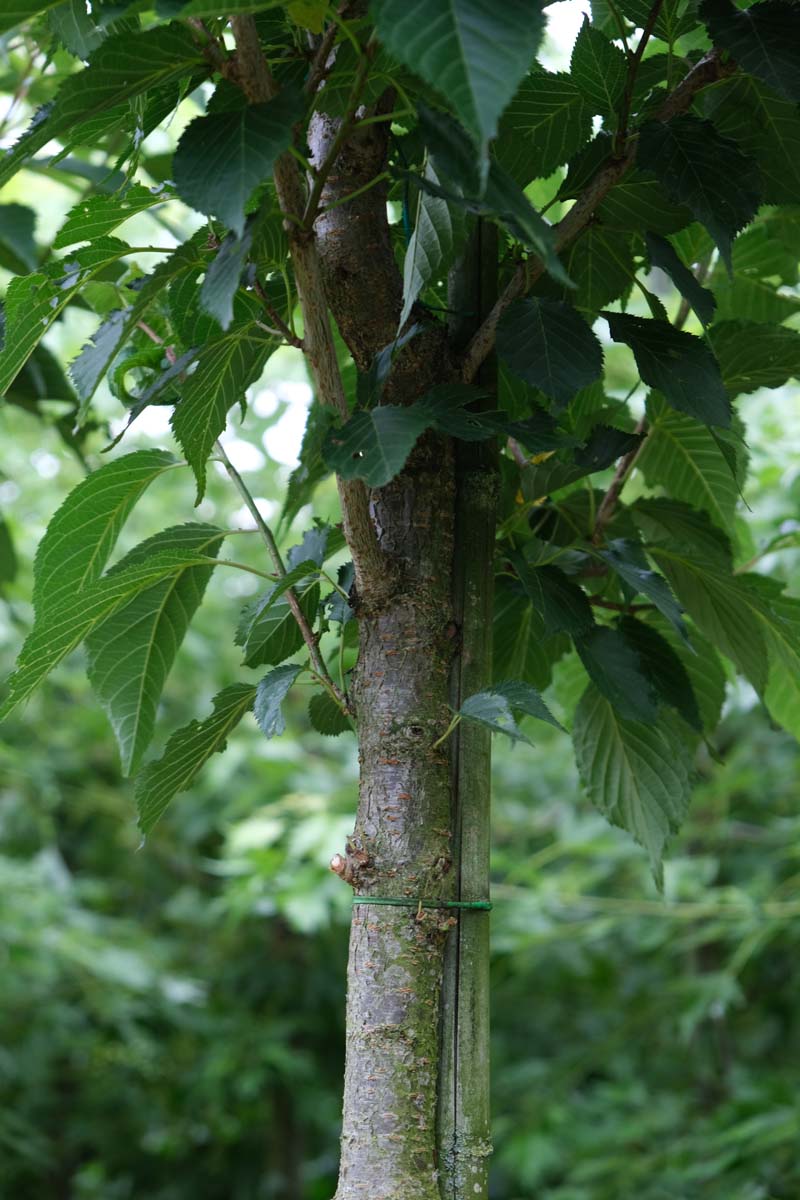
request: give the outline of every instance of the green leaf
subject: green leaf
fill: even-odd
[[[104,39],[105,31],[96,24],[93,15],[86,9],[85,0],[65,0],[49,12],[49,23],[56,36],[68,51],[76,57],[85,61]]]
[[[742,12],[727,0],[702,0],[700,14],[715,45],[729,52],[741,68],[760,79],[785,99],[796,102],[800,101],[800,11],[795,3],[784,0],[762,0]]]
[[[302,669],[300,665],[291,664],[277,667],[262,678],[257,687],[254,705],[254,713],[257,724],[267,738],[281,735],[285,730],[285,721],[282,713],[281,706],[295,680]]]
[[[201,721],[194,720],[171,735],[161,758],[148,764],[137,778],[135,792],[140,828],[145,836],[149,834],[175,795],[189,788],[208,759],[215,753],[225,749],[228,736],[246,713],[252,709],[256,693],[256,686],[238,683],[225,688],[214,697],[212,714]]]
[[[521,582],[535,609],[543,622],[545,635],[549,636],[561,632],[576,636],[587,633],[594,624],[594,618],[589,600],[581,588],[570,580],[560,568],[554,566],[530,567],[517,557],[514,561]]]
[[[224,336],[205,345],[198,356],[196,370],[186,378],[181,387],[182,396],[172,415],[171,427],[193,470],[197,481],[197,504],[205,493],[207,460],[219,435],[225,430],[228,410],[241,401],[247,388],[259,378],[267,360],[278,344],[259,328],[251,306],[242,305],[241,316]]]
[[[159,476],[175,464],[174,457],[165,450],[143,449],[109,462],[93,472],[73,489],[51,519],[37,550],[34,566],[33,603],[37,614],[49,608],[57,608],[98,580],[115,545],[123,524],[145,489]]]
[[[619,630],[638,657],[643,672],[651,682],[660,701],[675,709],[693,729],[701,733],[703,726],[697,702],[686,667],[671,645],[651,626],[631,616],[625,616],[618,623]]]
[[[657,613],[648,617],[648,626],[654,627],[677,654],[688,676],[701,718],[703,730],[707,733],[713,732],[719,723],[725,699],[727,679],[725,669],[715,649],[696,629],[692,630],[691,641],[693,654],[683,654],[683,644],[678,640],[672,627]]]
[[[800,741],[800,600],[781,593],[781,583],[758,576],[747,576],[750,586],[762,593],[764,602],[768,606],[770,617],[765,629],[769,658],[769,674],[764,700],[772,718]]]
[[[671,44],[682,35],[691,31],[699,24],[699,19],[693,5],[686,0],[667,0],[660,5],[653,29],[653,35]],[[636,26],[643,29],[651,17],[652,5],[649,0],[621,0],[620,7],[625,16]]]
[[[488,142],[496,133],[498,120],[532,61],[545,26],[540,4],[529,0],[507,0],[500,13],[490,0],[372,0],[379,40],[391,54],[445,96],[463,123],[477,137],[482,155]]]
[[[706,227],[716,243],[725,262],[730,265],[733,238],[754,216],[761,198],[760,176],[756,162],[740,151],[736,143],[718,133],[714,125],[691,115],[684,115],[672,119],[667,125],[657,120],[642,126],[637,149],[637,163],[657,176],[671,200],[687,206],[696,218]]]
[[[529,298],[514,302],[501,318],[497,331],[497,353],[509,369],[534,386],[539,388],[562,408],[577,392],[602,375],[603,356],[600,344],[589,326],[573,307],[564,302],[537,298]]]
[[[344,732],[352,732],[353,728],[350,720],[328,692],[324,691],[316,694],[309,700],[308,711],[309,719],[312,726],[317,732],[325,736],[337,736]]]
[[[743,472],[740,466],[734,478],[717,441],[705,427],[669,408],[660,397],[650,396],[647,407],[650,430],[636,462],[650,486],[663,486],[673,500],[681,501],[707,513],[719,529],[733,531],[735,509],[739,496],[737,481]]]
[[[768,203],[800,203],[800,114],[796,104],[779,97],[751,76],[738,72],[733,76],[703,91],[702,98],[705,113],[723,135],[735,141],[757,162],[762,176],[763,200]]]
[[[636,170],[629,173],[609,191],[596,210],[596,218],[606,229],[630,232],[649,231],[663,235],[683,229],[691,220],[691,214],[686,206],[672,203],[666,196],[661,182],[650,172]]]
[[[285,88],[273,100],[234,111],[227,111],[199,117],[188,126],[178,143],[173,162],[173,174],[178,192],[185,202],[202,213],[216,216],[240,237],[244,231],[246,205],[255,188],[270,176],[276,160],[292,143],[292,126],[302,117],[304,105],[300,91]]]
[[[711,328],[708,335],[719,364],[726,389],[730,396],[753,392],[762,387],[771,388],[780,387],[793,377],[800,377],[800,332],[788,328],[743,321],[724,321]]]
[[[60,249],[79,242],[93,242],[109,233],[129,218],[173,199],[171,192],[162,185],[147,187],[134,182],[122,193],[90,195],[79,202],[70,210],[53,243],[54,249]]]
[[[397,329],[402,329],[409,317],[414,304],[427,288],[446,272],[452,260],[456,243],[456,231],[450,208],[445,200],[420,189],[417,198],[414,229],[406,250],[403,272],[403,305]],[[426,177],[438,183],[433,167],[428,163],[425,169]]]
[[[299,453],[299,464],[291,473],[287,486],[280,521],[283,526],[290,525],[303,506],[311,501],[316,487],[330,472],[323,458],[323,446],[333,419],[333,411],[314,398],[309,408],[304,434]]]
[[[745,321],[763,324],[779,324],[800,311],[800,299],[797,295],[779,292],[775,286],[763,280],[735,273],[732,279],[724,276],[714,280],[714,292],[717,304],[717,316],[720,321],[741,319]]]
[[[245,609],[236,632],[235,643],[244,647],[244,663],[249,667],[278,664],[301,648],[304,639],[284,594],[273,602],[274,587],[261,598]],[[315,622],[319,600],[319,587],[316,577],[307,577],[304,586],[295,588],[295,593],[301,609],[311,626]]]
[[[61,0],[5,0],[0,16],[0,34],[29,19],[52,8],[61,3]]]
[[[645,239],[651,266],[662,270],[672,281],[677,289],[694,310],[703,325],[709,325],[714,317],[716,303],[713,293],[699,283],[696,277],[680,259],[671,243],[656,234],[647,233]]]
[[[91,119],[121,106],[120,118],[129,118],[128,101],[145,93],[151,92],[191,74],[204,64],[202,50],[193,40],[189,31],[177,24],[159,26],[141,33],[121,32],[106,39],[94,53],[88,68],[66,77],[50,108],[39,112],[24,135],[0,160],[0,186],[8,180],[24,162],[55,137],[70,145],[70,138],[79,139],[86,134],[86,126]]]
[[[678,499],[663,497],[644,497],[636,500],[629,510],[634,520],[648,542],[673,542],[679,545],[692,547],[701,558],[706,558],[728,569],[732,569],[732,553],[730,541],[727,535],[711,521],[707,513]]]
[[[171,551],[162,551],[143,564],[138,564],[100,579],[79,591],[64,596],[60,603],[37,610],[33,628],[22,647],[15,670],[9,681],[10,693],[0,710],[0,721],[31,694],[64,657],[80,644],[97,626],[140,592],[168,576],[198,565],[207,565],[204,560]]]
[[[36,214],[33,209],[21,204],[12,203],[0,205],[0,266],[16,274],[22,275],[36,270],[39,258],[35,237]]]
[[[323,456],[329,467],[345,479],[360,478],[370,487],[382,487],[401,471],[418,437],[431,423],[431,413],[424,405],[416,404],[407,407],[380,405],[374,409],[357,411],[341,428],[334,428],[329,431],[323,447]]]
[[[0,591],[4,584],[12,583],[16,577],[18,568],[18,562],[10,529],[6,520],[0,514]]]
[[[674,547],[653,546],[650,553],[661,567],[686,610],[701,630],[727,657],[731,659],[759,692],[763,692],[767,681],[768,664],[766,646],[762,628],[763,610],[742,578],[726,572],[715,564],[697,561]]]
[[[560,165],[566,162],[591,136],[592,107],[575,81],[567,74],[553,74],[538,70],[523,82],[503,116],[494,150],[501,165],[517,183],[524,186],[534,179],[547,177]]]
[[[240,238],[229,232],[207,269],[199,295],[200,307],[218,321],[223,330],[228,330],[234,318],[234,301],[253,241],[253,229],[248,225]]]
[[[566,271],[575,288],[571,298],[577,307],[595,314],[607,304],[621,297],[631,285],[636,273],[630,236],[619,232],[606,229],[601,224],[593,224],[563,253],[562,260]]]
[[[676,832],[687,813],[690,796],[690,760],[686,744],[673,723],[663,717],[657,725],[624,719],[595,687],[589,687],[581,699],[574,718],[573,739],[579,774],[591,801],[611,823],[628,831],[647,851],[657,882],[661,884],[663,851],[670,834]]]
[[[87,641],[89,679],[109,718],[119,745],[123,774],[134,774],[153,736],[158,705],[166,678],[193,616],[201,601],[214,565],[196,565],[168,576],[134,596],[130,602],[116,609],[108,619],[94,628]],[[179,551],[188,555],[216,557],[225,532],[207,524],[174,526],[140,543],[112,568],[107,578],[134,565],[142,565],[161,550]]]
[[[629,345],[633,352],[642,382],[661,392],[673,407],[708,425],[729,427],[731,419],[731,410],[718,363],[704,341],[665,322],[622,314],[607,312],[602,314],[607,321],[612,339]]]
[[[682,611],[662,576],[651,570],[642,549],[637,543],[623,539],[616,539],[608,543],[607,549],[597,549],[598,556],[609,565],[632,590],[633,594],[641,593],[651,599],[656,606],[684,639],[688,640],[686,627],[681,615]]]
[[[0,356],[0,396],[5,392],[42,338],[58,318],[65,307],[89,281],[110,264],[130,253],[130,246],[107,237],[77,251],[74,257],[50,263],[39,272],[12,280],[7,289],[5,301],[6,327],[5,341]]]
[[[570,66],[571,77],[591,104],[595,112],[606,116],[614,114],[623,93],[628,72],[628,65],[624,52],[616,46],[585,18],[573,48]]]
[[[491,688],[471,695],[460,707],[458,714],[462,719],[472,721],[488,728],[493,732],[505,733],[513,742],[518,740],[529,742],[528,738],[520,732],[513,712],[532,716],[562,730],[564,729],[551,713],[538,691],[530,685],[519,681],[502,681]]]
[[[85,402],[93,395],[109,364],[121,342],[128,327],[128,314],[126,310],[116,309],[106,318],[70,365],[69,372],[79,397]]]
[[[543,644],[545,636],[543,623],[526,594],[520,590],[519,586],[500,577],[496,581],[493,616],[493,680],[507,679],[512,674],[542,690],[549,685],[551,676],[551,661]]]
[[[638,656],[618,631],[607,626],[595,626],[586,633],[573,639],[580,658],[592,681],[623,718],[650,723],[656,721],[657,709],[652,683],[644,673]]]

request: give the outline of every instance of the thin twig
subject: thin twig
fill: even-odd
[[[345,114],[324,160],[315,171],[311,188],[303,215],[302,224],[304,228],[311,229],[318,214],[323,189],[345,143],[353,131],[355,115],[368,74],[370,60],[366,53],[362,53],[356,72],[346,108]]]
[[[269,527],[264,520],[249,490],[218,440],[215,444],[215,450],[231,480],[251,514],[270,556],[277,575],[282,579],[287,574],[285,566],[276,541]],[[331,677],[319,651],[318,641],[310,625],[293,588],[288,588],[284,594],[307,647],[312,665],[316,673],[340,706],[349,712],[346,697]]]
[[[328,72],[329,68],[328,63],[336,36],[338,27],[336,23],[332,21],[323,35],[318,47],[305,84],[305,91],[310,95],[315,95]]]
[[[635,83],[644,50],[652,34],[663,4],[663,0],[656,0],[652,6],[641,37],[635,50],[630,58],[624,90],[620,108],[618,126],[615,144],[618,155],[624,154],[628,133],[628,127]]]
[[[289,344],[301,350],[304,348],[303,340],[296,335],[283,320],[270,301],[268,295],[260,281],[256,279],[253,286],[254,290],[272,321],[275,328],[272,332],[278,331],[280,336]]]

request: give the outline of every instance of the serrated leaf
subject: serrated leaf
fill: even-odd
[[[525,79],[503,115],[494,151],[502,167],[523,187],[533,179],[547,177],[560,165],[566,162],[592,135],[592,107],[575,81],[567,74],[553,74],[538,70]]]
[[[780,387],[793,377],[800,377],[800,332],[784,327],[744,321],[725,321],[717,324],[709,330],[709,339],[720,367],[727,392],[731,397],[756,391],[759,387],[774,388]]]
[[[628,232],[649,230],[662,235],[677,232],[691,222],[691,213],[685,205],[672,203],[665,194],[661,182],[650,172],[635,170],[628,174],[610,190],[597,208],[596,217],[607,230],[618,230]]]
[[[4,33],[15,26],[51,9],[60,4],[62,0],[5,0],[0,16],[0,33]]]
[[[302,507],[310,502],[317,486],[330,472],[321,452],[334,417],[332,409],[321,404],[315,397],[309,408],[303,437],[298,457],[300,462],[290,475],[286,490],[280,521],[283,526],[290,525]]]
[[[785,99],[796,102],[800,101],[800,12],[796,4],[782,0],[762,0],[742,12],[727,0],[702,0],[700,13],[714,44],[728,51],[742,69],[760,79]]]
[[[94,629],[87,639],[89,681],[107,713],[118,742],[123,773],[129,775],[136,771],[153,735],[157,708],[166,678],[193,616],[200,604],[214,565],[209,564],[193,566],[165,578],[135,596]],[[172,527],[140,543],[111,569],[109,577],[134,565],[141,565],[163,549],[215,558],[225,535],[224,531],[208,525],[195,524]]]
[[[229,735],[245,714],[253,707],[256,691],[256,686],[238,683],[225,688],[214,697],[212,714],[202,721],[194,720],[171,735],[161,758],[148,764],[137,778],[135,792],[140,828],[145,836],[149,834],[175,795],[188,789],[206,762],[214,753],[224,750]]]
[[[10,528],[5,518],[0,515],[0,590],[4,584],[12,583],[16,577],[18,568],[18,561]]]
[[[618,623],[619,630],[637,655],[643,672],[651,682],[660,701],[675,709],[693,729],[700,733],[703,726],[697,702],[685,664],[669,643],[651,626],[631,616],[625,616]]]
[[[223,330],[227,331],[234,318],[234,301],[253,241],[252,227],[248,225],[240,238],[233,233],[228,234],[207,269],[199,295],[200,307],[218,321]]]
[[[303,646],[303,638],[285,594],[273,602],[274,587],[261,598],[244,610],[235,637],[235,643],[244,647],[244,663],[249,667],[279,664]],[[295,587],[295,594],[302,610],[311,626],[315,622],[319,600],[319,585],[314,577],[306,577],[307,581],[303,587]]]
[[[94,628],[140,592],[168,576],[198,565],[207,565],[204,560],[171,551],[162,551],[147,562],[99,579],[75,593],[65,595],[59,603],[37,611],[33,628],[22,647],[15,670],[9,680],[10,692],[0,710],[0,721],[32,693],[61,660],[84,640]]]
[[[651,682],[643,672],[638,656],[618,631],[607,626],[595,626],[587,632],[573,639],[578,654],[590,678],[597,688],[613,705],[622,718],[651,723],[657,719],[657,707]]]
[[[304,105],[300,91],[286,87],[274,99],[262,104],[250,105],[241,110],[216,113],[197,118],[187,127],[178,144],[173,162],[173,173],[177,190],[186,203],[203,213],[216,216],[241,238],[244,230],[246,205],[257,185],[270,176],[275,161],[292,143],[292,125],[302,117]]]
[[[592,224],[562,255],[564,269],[575,286],[571,298],[576,306],[594,314],[607,304],[619,298],[630,288],[636,274],[630,235],[610,230],[599,224]]]
[[[650,568],[643,551],[637,543],[623,539],[611,540],[606,548],[597,550],[598,556],[609,565],[632,590],[634,594],[640,593],[652,600],[658,610],[665,616],[684,639],[688,640],[686,627],[682,617],[682,611],[664,578]]]
[[[403,271],[403,305],[397,328],[402,329],[409,317],[414,304],[430,284],[447,271],[453,256],[456,240],[456,233],[450,208],[446,200],[419,189],[417,197],[414,228],[406,250]],[[439,184],[432,165],[426,164],[425,175]]]
[[[763,617],[762,607],[752,595],[742,577],[729,574],[715,564],[699,562],[671,546],[653,546],[650,552],[665,574],[684,607],[703,633],[729,658],[733,661],[759,692],[763,692],[767,681],[768,666],[765,640],[761,626]]]
[[[730,570],[732,569],[732,552],[729,537],[722,529],[713,524],[707,512],[675,498],[659,497],[644,497],[636,500],[629,510],[635,522],[644,535],[648,542],[673,542],[680,546],[688,546],[697,551],[699,557],[711,560]]]
[[[145,93],[150,93],[193,72],[204,64],[202,50],[193,40],[189,31],[175,23],[132,34],[129,30],[109,37],[94,51],[89,67],[66,77],[50,107],[39,112],[24,135],[0,160],[0,186],[10,178],[23,163],[52,139],[57,137],[68,144],[88,135],[88,123],[95,117],[121,107],[120,117],[129,117],[128,101]],[[173,99],[166,110],[175,105]]]
[[[672,44],[682,35],[689,32],[699,24],[699,18],[693,4],[686,0],[667,0],[660,5],[653,27],[653,35]],[[650,0],[621,0],[620,7],[625,16],[637,27],[644,29],[651,17],[652,7]]]
[[[65,0],[49,12],[49,25],[64,47],[77,58],[85,61],[103,40],[105,36],[104,30],[96,24],[93,14],[86,10],[85,0]]]
[[[714,318],[716,303],[713,292],[701,285],[690,269],[680,259],[671,243],[654,233],[647,233],[645,238],[648,255],[652,267],[662,270],[672,281],[677,289],[694,310],[703,325],[709,325]]]
[[[560,406],[567,404],[577,392],[602,374],[603,356],[600,344],[589,326],[573,307],[564,302],[537,298],[530,298],[514,302],[502,316],[497,329],[497,353],[508,368],[551,398]]]
[[[676,832],[686,815],[690,797],[690,760],[686,744],[672,722],[663,718],[657,725],[623,719],[601,693],[591,686],[585,693],[576,710],[573,727],[573,740],[580,777],[592,802],[611,823],[628,831],[647,850],[657,883],[661,882],[663,850],[670,834]]]
[[[267,360],[279,343],[261,331],[249,306],[243,306],[241,316],[224,336],[204,346],[197,357],[197,367],[181,386],[181,398],[172,415],[171,427],[193,470],[197,483],[197,504],[202,498],[205,491],[207,461],[216,440],[225,429],[229,408],[241,401],[247,388],[259,378]]]
[[[40,258],[35,238],[36,214],[34,210],[24,205],[13,203],[0,205],[0,265],[13,273],[22,275],[36,270]]]
[[[329,467],[345,479],[361,478],[370,487],[382,487],[401,471],[418,437],[431,423],[431,413],[424,405],[417,404],[406,407],[383,405],[367,411],[358,411],[340,428],[328,431],[323,448],[323,456]]]
[[[772,616],[765,628],[769,657],[769,673],[764,699],[771,716],[798,740],[800,740],[800,600],[781,593],[781,583],[758,576],[748,577],[751,586],[759,588]]]
[[[696,628],[691,631],[692,654],[683,655],[683,646],[672,627],[658,614],[651,614],[648,618],[648,626],[653,626],[679,656],[689,678],[701,717],[703,730],[707,733],[713,732],[719,723],[725,699],[727,679],[725,669],[716,651],[709,641],[701,635]]]
[[[763,280],[735,273],[732,279],[724,276],[714,279],[714,292],[717,304],[717,316],[720,321],[741,319],[745,321],[763,324],[779,324],[800,311],[800,298],[795,294],[780,292],[774,285]]]
[[[560,568],[551,565],[539,567],[529,566],[520,559],[515,557],[514,562],[522,585],[541,619],[547,636],[561,632],[576,636],[587,633],[594,624],[594,618],[588,598],[581,588],[570,580]]]
[[[337,736],[344,732],[352,731],[352,723],[329,693],[325,691],[316,693],[309,701],[308,712],[311,725],[319,733],[325,736]]]
[[[672,499],[686,503],[709,514],[712,521],[720,529],[732,531],[736,506],[739,496],[737,481],[742,471],[734,477],[718,443],[705,427],[672,409],[659,397],[651,396],[648,400],[649,433],[636,462],[650,485],[664,487]]]
[[[756,162],[740,151],[736,143],[718,133],[713,124],[690,115],[674,117],[668,124],[657,121],[647,122],[640,131],[637,149],[637,163],[657,176],[671,200],[686,205],[713,237],[724,260],[730,265],[733,238],[754,216],[761,198],[761,180]]]
[[[257,724],[267,738],[281,735],[285,730],[285,722],[282,712],[281,706],[302,668],[300,665],[291,664],[277,667],[262,678],[257,687],[254,705],[254,713]]]
[[[446,97],[463,123],[478,139],[481,155],[497,129],[497,121],[531,63],[543,32],[544,21],[540,5],[526,0],[508,0],[500,13],[490,0],[374,0],[373,7],[380,41],[392,55]]]
[[[607,321],[612,340],[626,343],[632,350],[642,382],[662,393],[670,405],[705,424],[727,428],[731,421],[731,409],[718,363],[704,341],[665,322],[622,314],[607,312],[602,314]]]
[[[118,226],[136,214],[149,210],[172,199],[172,193],[162,185],[147,187],[134,182],[123,193],[101,194],[90,196],[80,201],[70,210],[53,243],[54,249],[60,249],[83,241],[93,242],[111,232]]]
[[[462,720],[468,720],[479,724],[494,732],[506,734],[512,741],[530,741],[518,728],[514,712],[520,712],[544,721],[559,729],[563,728],[547,707],[538,691],[530,685],[519,681],[502,681],[469,697],[461,706],[458,713]]]
[[[493,615],[493,680],[502,680],[514,675],[542,690],[549,685],[551,676],[551,663],[543,644],[545,637],[543,622],[520,587],[500,577],[496,582]]]
[[[5,340],[0,356],[0,396],[5,392],[45,334],[58,318],[65,307],[87,283],[106,267],[130,253],[130,246],[107,237],[76,252],[75,257],[48,264],[39,272],[11,280],[7,290],[5,300],[6,326]]]
[[[623,93],[628,72],[628,66],[625,53],[589,22],[589,18],[585,18],[573,48],[570,65],[571,77],[589,101],[596,113],[607,115],[613,114]]]
[[[643,440],[643,435],[635,432],[631,433],[611,426],[600,424],[593,427],[586,443],[575,450],[574,456],[575,464],[585,473],[592,473],[609,467],[620,458],[637,448]]]

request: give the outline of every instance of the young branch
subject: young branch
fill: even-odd
[[[462,365],[462,379],[472,383],[480,366],[494,347],[497,326],[504,313],[514,301],[524,295],[545,272],[544,264],[538,258],[532,257],[518,267],[509,283],[467,348]],[[611,160],[590,182],[567,214],[554,228],[556,250],[560,251],[572,242],[590,223],[599,204],[631,167],[635,158],[635,146],[631,145],[621,158]],[[719,51],[713,49],[694,66],[666,99],[655,115],[656,119],[664,122],[688,108],[696,92],[735,69],[730,64],[722,65]]]
[[[618,126],[615,142],[617,154],[624,154],[628,133],[628,128],[634,87],[644,50],[651,36],[663,4],[663,0],[656,0],[652,6],[641,37],[635,51],[630,58],[626,81],[620,108]]]
[[[275,331],[290,345],[301,350],[305,349],[303,339],[297,337],[281,317],[270,301],[268,295],[260,282],[256,279],[253,285],[254,290],[271,320]]]

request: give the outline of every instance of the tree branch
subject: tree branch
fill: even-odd
[[[623,154],[627,137],[634,86],[644,50],[652,34],[654,27],[663,4],[663,0],[656,0],[652,6],[644,29],[635,51],[630,57],[628,71],[620,109],[617,133],[615,143],[618,154]]]
[[[468,347],[462,365],[462,377],[466,383],[473,381],[481,364],[494,347],[497,326],[504,313],[515,300],[524,295],[544,273],[545,268],[540,259],[532,257],[518,267],[511,280]],[[564,249],[590,224],[596,208],[616,183],[624,176],[635,160],[635,146],[630,146],[622,158],[612,160],[598,172],[563,219],[554,228],[556,250]],[[731,64],[722,65],[719,50],[713,49],[694,66],[666,99],[655,115],[656,119],[666,122],[689,107],[696,92],[735,69]]]

